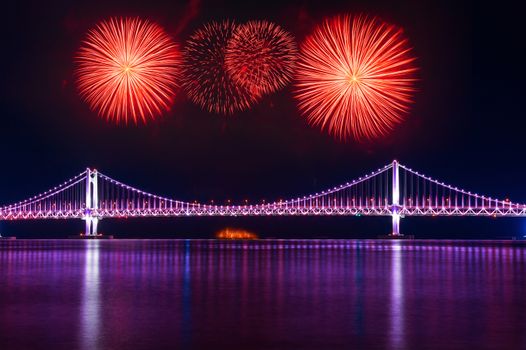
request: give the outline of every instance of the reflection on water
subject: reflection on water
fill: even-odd
[[[99,263],[99,247],[100,241],[96,240],[86,241],[85,250],[85,266],[84,271],[81,301],[81,317],[80,332],[81,344],[83,349],[95,349],[99,348],[98,341],[100,334],[100,325],[102,324],[101,313],[102,304],[100,298]]]
[[[191,262],[190,258],[191,254],[191,248],[190,241],[186,241],[184,251],[184,263],[183,268],[184,272],[183,276],[182,293],[182,333],[181,338],[182,338],[184,347],[188,347],[191,343],[191,276]]]
[[[402,247],[399,241],[392,241],[391,265],[391,269],[390,273],[391,277],[390,302],[390,334],[391,348],[396,349],[405,349],[404,338],[404,327],[405,323],[404,314],[403,284],[402,265],[401,259],[402,257]]]
[[[29,241],[20,240],[0,242],[0,349],[104,349],[108,348],[147,349],[350,349],[526,349],[526,246],[521,242],[483,242],[312,240],[210,241],[202,240]]]

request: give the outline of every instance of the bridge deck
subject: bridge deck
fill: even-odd
[[[179,208],[175,209],[165,208],[143,209],[108,209],[90,210],[90,216],[100,218],[153,217],[176,217],[251,216],[393,216],[393,207],[361,207],[356,208],[343,206],[311,208],[291,207],[245,206],[207,206],[192,208]],[[498,217],[526,217],[526,208],[489,208],[485,207],[465,208],[425,207],[398,207],[398,213],[401,217],[408,216],[475,216]],[[54,219],[82,219],[87,215],[85,210],[67,211],[57,211],[51,210],[34,212],[20,211],[10,211],[0,212],[0,220]]]

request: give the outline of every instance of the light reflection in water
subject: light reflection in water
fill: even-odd
[[[99,247],[100,241],[96,240],[89,240],[85,242],[85,257],[84,272],[81,296],[81,310],[80,333],[82,349],[89,350],[99,348],[100,330],[102,321],[101,318],[100,281],[99,276]]]
[[[323,349],[481,349],[526,349],[526,303],[526,242],[467,242],[318,240],[207,241],[185,240],[47,241],[21,241],[0,243],[0,349],[54,349],[58,338],[66,349],[186,349]]]
[[[391,269],[390,308],[390,329],[389,333],[391,345],[390,349],[405,349],[404,339],[405,341],[404,326],[405,321],[404,316],[404,292],[402,268],[402,247],[399,241],[393,241],[392,244]]]
[[[181,326],[182,334],[183,348],[189,348],[191,343],[191,285],[191,252],[190,241],[186,240],[184,247],[184,260],[183,267],[184,271],[183,275],[182,292],[182,328]]]

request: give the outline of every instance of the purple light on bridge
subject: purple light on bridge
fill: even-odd
[[[98,220],[112,218],[184,216],[372,216],[387,216],[393,218],[393,234],[398,234],[397,228],[400,218],[407,216],[506,216],[519,217],[526,216],[526,206],[513,203],[507,199],[499,201],[453,187],[437,181],[413,171],[397,162],[393,162],[377,171],[353,181],[314,194],[287,200],[282,199],[261,205],[248,205],[246,200],[243,205],[231,204],[230,200],[227,205],[202,204],[196,201],[191,203],[167,198],[146,192],[115,180],[95,170],[89,169],[50,190],[11,205],[0,206],[0,220],[55,219],[81,219],[86,221],[86,234],[96,235]]]

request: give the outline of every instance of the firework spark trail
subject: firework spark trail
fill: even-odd
[[[266,21],[251,21],[239,26],[228,43],[225,56],[225,67],[232,80],[256,94],[261,95],[274,92],[282,88],[289,83],[292,78],[298,50],[293,36],[274,23]]]
[[[235,83],[225,69],[225,49],[237,26],[231,20],[221,22],[211,22],[196,31],[189,39],[183,53],[184,63],[184,71],[182,83],[189,99],[207,111],[230,116],[236,112],[248,109],[257,102],[260,96]]]
[[[81,96],[91,108],[109,120],[128,123],[129,120],[146,122],[169,110],[174,98],[180,63],[180,55],[176,45],[160,26],[154,23],[136,18],[112,18],[98,24],[94,29],[90,30],[76,57],[77,65],[76,71],[78,88]]]
[[[353,136],[356,140],[373,139],[384,135],[393,129],[394,125],[402,121],[407,114],[412,101],[412,94],[415,90],[414,86],[416,69],[408,42],[403,36],[402,30],[374,18],[345,15],[328,19],[309,36],[302,45],[297,73],[296,96],[301,113],[306,116],[310,124],[320,127],[336,137],[343,140]]]

